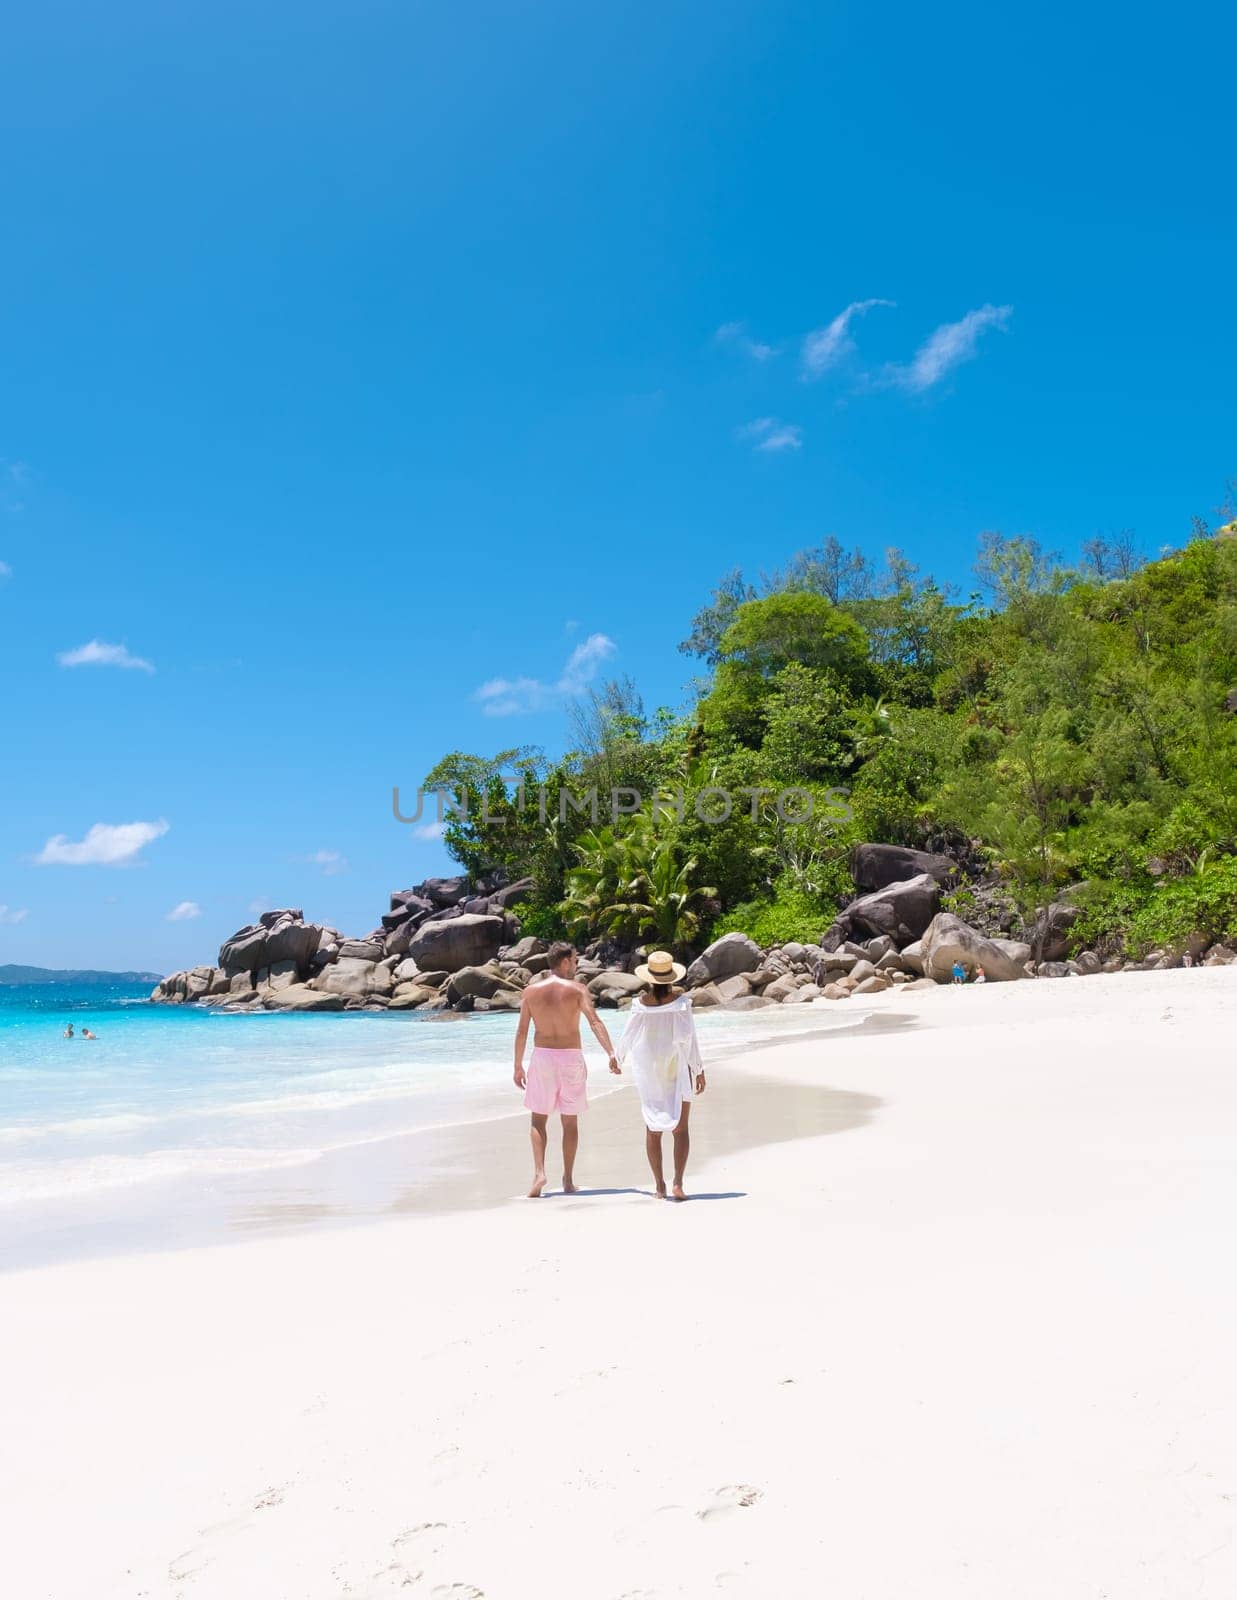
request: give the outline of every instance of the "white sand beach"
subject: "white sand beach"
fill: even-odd
[[[261,1230],[237,1243],[52,1266],[0,1277],[4,1396],[0,1585],[15,1600],[377,1600],[394,1594],[470,1600],[836,1595],[851,1600],[1102,1600],[1228,1599],[1237,1587],[1237,1291],[1231,1266],[1237,1199],[1237,968],[948,989],[804,1008],[801,1029],[771,1028],[768,1047],[716,1061],[694,1118],[693,1203],[677,1207],[648,1197],[640,1118],[630,1089],[598,1101],[585,1124],[578,1180],[595,1194],[516,1200],[528,1163],[521,1121],[481,1124],[440,1145],[441,1184],[413,1183],[388,1219],[350,1228]],[[819,1035],[843,1014],[867,1026]]]

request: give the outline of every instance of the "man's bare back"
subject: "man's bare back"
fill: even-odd
[[[515,1039],[514,1081],[517,1088],[527,1091],[525,1101],[531,1112],[531,1137],[534,1159],[534,1181],[529,1197],[539,1197],[546,1183],[545,1164],[547,1114],[556,1109],[562,1113],[565,1191],[574,1192],[573,1169],[578,1136],[576,1109],[585,1107],[585,1063],[581,1052],[580,1021],[585,1020],[607,1054],[610,1072],[620,1072],[610,1037],[597,1014],[588,988],[574,979],[577,958],[572,947],[562,944],[551,947],[551,969],[542,977],[531,982],[524,991]],[[538,1079],[540,1052],[568,1052],[575,1057],[575,1066],[567,1065],[577,1081],[561,1090]],[[523,1061],[531,1023],[534,1030],[533,1085],[529,1084]]]
[[[581,1044],[580,1022],[586,1008],[592,1009],[591,998],[582,982],[547,973],[543,978],[533,981],[526,990],[524,997],[534,1028],[534,1045],[549,1048],[579,1048]]]

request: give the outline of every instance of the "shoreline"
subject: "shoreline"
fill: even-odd
[[[514,1088],[510,1110],[377,1134],[235,1171],[169,1177],[157,1174],[68,1196],[12,1202],[1,1211],[11,1241],[0,1259],[0,1275],[88,1260],[196,1249],[307,1230],[363,1228],[400,1214],[482,1209],[524,1197],[531,1171],[527,1140],[514,1126],[528,1121]],[[745,1017],[746,1038],[708,1040],[709,1063],[723,1067],[723,1081],[710,1083],[707,1119],[696,1119],[697,1161],[737,1146],[740,1134],[752,1145],[800,1136],[793,1131],[799,1123],[817,1132],[810,1105],[791,1099],[759,1103],[742,1080],[725,1083],[725,1064],[806,1042],[854,1037],[900,1025],[865,1009],[841,1018],[823,1010],[792,1019],[782,1012]],[[642,1147],[642,1123],[630,1078],[611,1079],[594,1058],[590,1076],[591,1103],[581,1125],[580,1177],[602,1186],[638,1186],[649,1178]],[[512,1018],[501,1042],[507,1051],[516,1021]],[[803,1096],[798,1086],[786,1085],[791,1096]],[[822,1104],[817,1119],[832,1115]]]

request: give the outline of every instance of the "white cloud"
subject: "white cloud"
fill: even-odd
[[[568,659],[557,687],[561,692],[569,694],[577,693],[593,679],[603,662],[612,656],[617,648],[613,640],[601,633],[592,633],[574,649]]]
[[[976,356],[979,337],[990,328],[1005,329],[1012,314],[1013,307],[986,305],[969,312],[958,321],[939,326],[920,347],[909,364],[888,366],[885,373],[886,381],[913,392],[923,392],[937,383],[953,369]]]
[[[753,338],[747,333],[745,324],[741,322],[730,322],[723,325],[717,329],[714,337],[716,343],[739,349],[756,361],[763,362],[769,360],[778,353],[776,347]]]
[[[499,677],[488,681],[475,690],[474,698],[480,701],[485,715],[496,717],[535,711],[543,708],[552,696],[552,688],[539,680],[528,678],[507,679]]]
[[[166,920],[173,922],[177,922],[193,920],[201,916],[201,907],[195,902],[191,900],[186,900],[177,904],[172,910],[167,913]]]
[[[534,678],[495,678],[481,685],[474,693],[474,698],[481,702],[483,714],[494,717],[529,713],[553,704],[564,697],[579,694],[595,677],[603,662],[615,653],[617,647],[612,639],[601,633],[592,633],[571,652],[557,681],[551,684]]]
[[[155,670],[154,664],[145,659],[131,655],[124,645],[106,643],[96,639],[76,649],[59,653],[56,658],[61,666],[67,668],[82,666],[112,666],[124,669],[134,669],[153,674]]]
[[[11,907],[0,903],[0,924],[15,925],[24,921],[28,914],[28,909]]]
[[[895,303],[886,299],[872,298],[850,304],[828,324],[807,334],[804,339],[802,350],[802,365],[805,378],[814,379],[839,363],[854,351],[855,346],[850,331],[851,322],[876,307],[892,308]]]
[[[348,863],[345,857],[338,851],[323,849],[315,852],[306,858],[310,864],[317,865],[325,876],[330,876],[345,872],[348,868]]]
[[[446,821],[435,821],[414,827],[413,832],[415,837],[425,840],[439,840],[444,836],[446,829]]]
[[[131,864],[145,846],[168,832],[170,824],[161,819],[154,822],[140,821],[116,825],[97,823],[90,828],[82,840],[74,842],[61,833],[50,838],[34,861],[40,865],[97,865],[118,866]]]
[[[802,446],[802,428],[797,424],[784,423],[774,417],[761,417],[737,430],[739,437],[752,443],[754,449],[761,452],[774,453],[799,450]]]

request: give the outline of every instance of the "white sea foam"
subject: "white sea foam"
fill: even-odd
[[[0,1170],[0,1205],[73,1198],[104,1189],[122,1188],[161,1179],[217,1177],[238,1172],[270,1170],[308,1164],[318,1159],[323,1152],[316,1149],[280,1150],[230,1147],[211,1149],[170,1149],[150,1151],[137,1155],[107,1155],[54,1162],[14,1164]]]
[[[132,1132],[157,1124],[161,1118],[140,1113],[117,1114],[81,1117],[55,1122],[0,1127],[0,1143],[10,1145],[58,1136],[71,1138],[108,1135]]]

